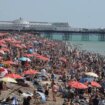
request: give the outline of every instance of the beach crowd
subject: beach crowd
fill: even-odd
[[[56,105],[105,105],[105,90],[104,92],[105,84],[105,57],[101,55],[96,53],[92,53],[84,50],[84,51],[74,47],[72,44],[62,41],[55,40],[51,40],[47,38],[42,37],[39,35],[34,33],[16,32],[1,32],[0,35],[0,99],[1,105],[54,105],[50,103],[54,103]]]

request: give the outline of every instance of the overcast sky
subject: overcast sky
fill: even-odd
[[[69,22],[69,24],[73,27],[79,27],[92,28],[105,27],[105,0],[0,0],[0,20],[14,20],[20,17],[24,18],[25,20],[32,21],[38,21],[55,22]]]

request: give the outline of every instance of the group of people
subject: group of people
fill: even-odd
[[[64,105],[105,105],[104,87],[105,77],[105,58],[99,54],[79,50],[75,48],[70,44],[68,45],[64,42],[60,41],[50,40],[48,39],[32,33],[16,32],[11,32],[13,33],[7,32],[9,33],[1,33],[0,36],[0,66],[1,66],[0,70],[1,78],[5,77],[8,73],[9,74],[13,73],[18,74],[32,83],[35,87],[35,88],[39,86],[43,88],[45,90],[43,91],[38,90],[45,95],[47,101],[52,101],[56,102],[59,96],[59,100],[65,100],[61,102]],[[88,72],[92,72],[97,74],[98,78],[93,77],[95,81],[99,83],[101,86],[100,88],[96,87],[92,87],[91,83],[89,82],[87,86],[89,88],[85,89],[81,89],[75,88],[67,84],[71,81],[80,81],[81,79],[82,78],[86,76],[85,73]],[[36,70],[41,75],[37,77],[36,74],[32,75],[26,75],[22,73],[26,71],[31,69],[32,70]],[[28,97],[29,99],[24,98],[23,105],[31,105],[30,103],[31,99],[32,98]],[[40,80],[43,84],[43,81],[47,81],[49,82],[43,85],[42,86],[39,82]],[[7,71],[3,75],[1,68],[5,68]],[[24,61],[19,59],[23,57],[28,58]],[[12,62],[4,63],[7,61],[11,61]],[[3,87],[1,86],[0,86],[1,89]],[[0,92],[2,91],[0,88]],[[28,100],[28,102],[24,102]]]

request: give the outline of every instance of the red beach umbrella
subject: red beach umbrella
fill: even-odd
[[[0,50],[0,54],[4,54],[6,53],[2,50]]]
[[[49,58],[46,57],[37,53],[32,54],[37,58],[42,60],[45,61],[49,61]]]
[[[23,74],[28,74],[31,75],[39,73],[35,70],[29,69],[31,70],[24,71]]]
[[[14,46],[21,49],[23,47],[21,45],[17,44],[13,44],[13,46]]]
[[[7,73],[8,75],[8,72],[6,68],[0,67],[0,77],[4,77]]]
[[[0,72],[6,71],[5,70],[5,68],[1,67],[0,68]]]
[[[4,58],[0,56],[0,60],[2,60]]]
[[[9,52],[9,49],[7,48],[3,48],[0,50],[3,50],[5,52]]]
[[[64,62],[67,62],[66,58],[62,57],[58,59],[62,61]]]
[[[37,58],[42,60],[45,61],[49,61],[49,58],[45,57],[40,55],[41,56],[36,56]]]
[[[17,74],[11,73],[13,74],[7,74],[6,77],[8,77],[16,79],[22,79],[23,77]]]
[[[3,64],[7,64],[9,65],[16,64],[12,61],[4,61]]]
[[[4,40],[0,40],[0,43],[4,44],[6,42]]]
[[[41,55],[37,53],[33,53],[33,55],[36,57]]]
[[[94,81],[92,81],[91,84],[94,88],[95,87],[101,88],[101,85],[98,83]]]
[[[71,82],[71,84],[68,84],[72,87],[78,89],[84,89],[89,88],[87,86],[79,82],[75,81],[76,82]]]
[[[78,83],[78,81],[69,81],[68,84],[70,86],[73,84]]]
[[[32,57],[34,55],[32,54],[25,54],[24,56],[28,57]]]

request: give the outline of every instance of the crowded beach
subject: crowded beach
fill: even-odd
[[[42,37],[36,34],[21,32],[1,32],[0,35],[0,105],[105,105],[105,94],[104,90],[105,86],[105,58],[99,54],[79,50],[71,45],[67,45],[66,43],[62,41],[52,40]]]

